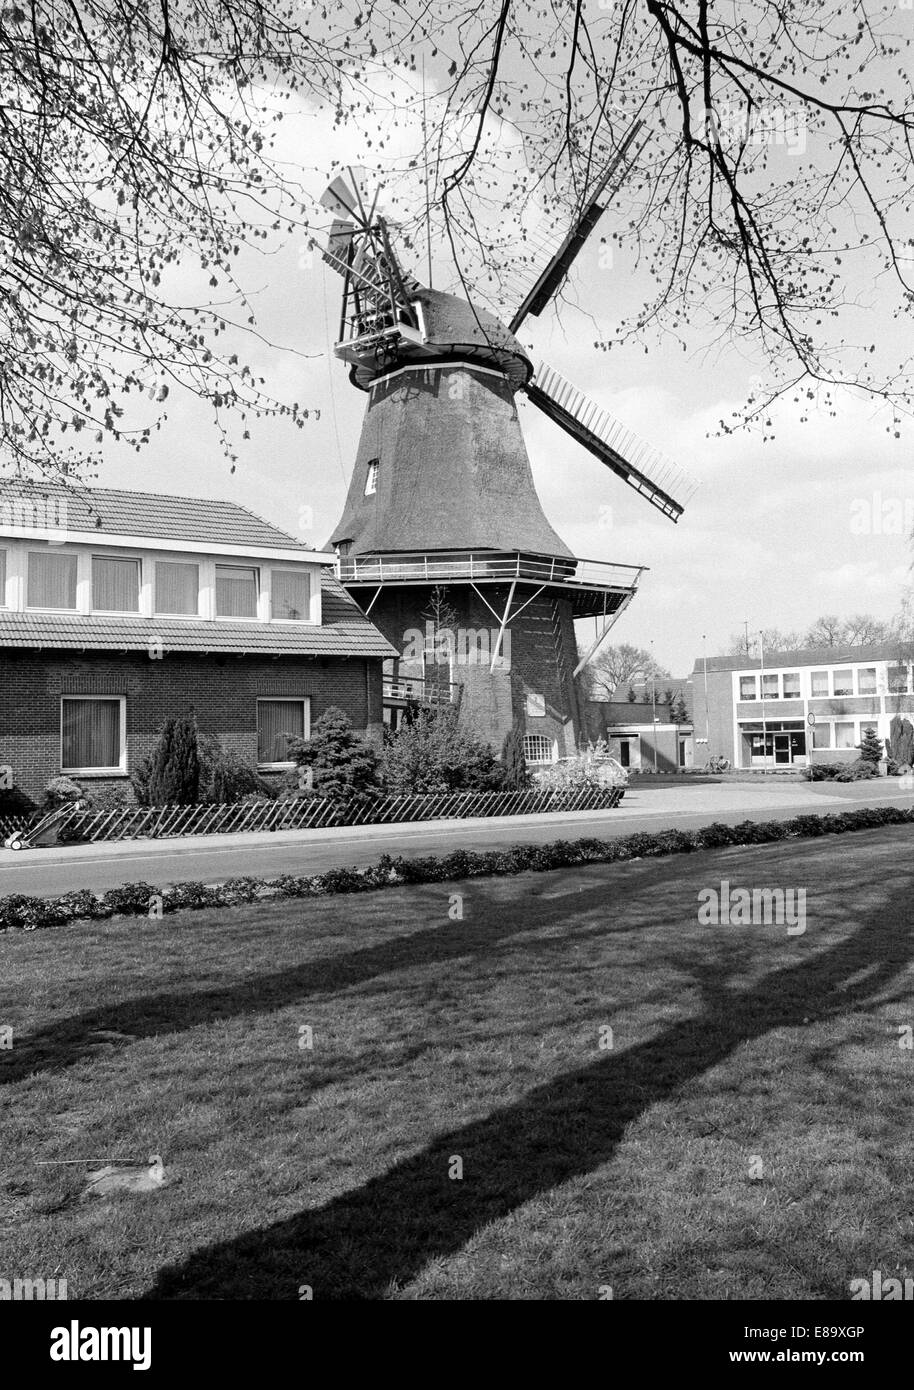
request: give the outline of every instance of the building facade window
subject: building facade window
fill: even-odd
[[[856,745],[853,721],[839,721],[835,723],[835,747],[839,749],[853,749]]]
[[[817,723],[813,726],[812,733],[812,747],[820,749],[832,747],[831,736],[831,725],[827,723]]]
[[[45,551],[28,553],[27,576],[27,608],[69,609],[75,610],[77,586],[77,558],[75,554],[67,554]]]
[[[829,695],[829,676],[827,671],[813,671],[811,674],[811,692],[812,698],[827,698]]]
[[[94,610],[105,612],[139,612],[140,562],[135,559],[115,557],[92,556],[92,606]]]
[[[798,699],[801,695],[801,685],[799,672],[783,674],[783,699]]]
[[[851,696],[854,694],[853,683],[853,672],[850,670],[836,670],[832,672],[833,684],[833,693],[835,697],[844,696]]]
[[[6,585],[7,563],[7,555],[5,550],[0,550],[0,606],[6,606]]]
[[[375,458],[368,461],[366,475],[366,479],[364,493],[365,496],[374,495],[377,490],[377,486],[379,467],[379,460]]]
[[[762,678],[762,693],[764,699],[777,699],[779,692],[779,676],[775,673],[765,673]]]
[[[157,561],[155,569],[155,613],[165,615],[197,615],[199,611],[199,566],[194,563]]]
[[[898,664],[889,664],[887,674],[888,691],[895,693],[910,693],[909,676],[909,670],[906,665]]]
[[[126,725],[125,716],[126,698],[121,696],[62,696],[61,701],[61,770],[65,773],[103,773],[114,774],[126,772]]]
[[[308,621],[310,616],[310,577],[306,572],[274,569],[271,576],[271,612],[274,619],[301,621]]]
[[[858,695],[875,695],[877,690],[876,667],[870,667],[868,668],[860,668],[857,673],[858,691]]]
[[[252,567],[216,565],[216,613],[218,617],[249,618],[257,618],[258,587],[258,571]]]
[[[740,701],[754,701],[757,697],[757,682],[755,676],[742,676],[739,681],[740,691]]]
[[[291,762],[288,751],[288,736],[304,739],[310,738],[310,701],[309,697],[291,698],[267,698],[257,699],[257,760],[260,767],[288,767]]]
[[[554,746],[550,739],[542,735],[525,735],[524,740],[524,753],[525,761],[530,764],[547,764],[555,761]]]

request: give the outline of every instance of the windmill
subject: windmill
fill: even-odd
[[[431,705],[455,700],[495,747],[518,720],[523,724],[531,762],[546,761],[574,751],[583,726],[574,678],[636,592],[644,567],[577,560],[548,522],[536,493],[516,405],[518,392],[671,520],[677,521],[691,488],[681,469],[636,438],[550,367],[534,364],[515,334],[528,315],[539,315],[557,294],[588,235],[620,186],[641,129],[637,122],[615,152],[565,237],[506,326],[494,313],[464,298],[426,287],[402,266],[393,247],[393,230],[364,193],[356,170],[335,179],[320,201],[334,215],[323,258],[344,279],[337,356],[348,364],[351,383],[369,395],[345,510],[332,536],[343,584],[403,656],[384,671],[384,717],[393,724],[410,698]],[[583,660],[578,659],[573,620],[587,615],[603,620],[602,632]]]

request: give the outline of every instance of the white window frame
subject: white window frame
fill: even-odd
[[[315,576],[310,568],[304,567],[297,569],[291,566],[276,565],[271,567],[270,574],[270,621],[274,623],[286,623],[297,626],[314,622],[312,616],[315,582]],[[278,573],[287,573],[306,577],[308,589],[308,601],[306,615],[300,618],[290,618],[275,614],[273,610],[273,576]]]
[[[144,578],[142,557],[115,553],[92,552],[89,559],[89,575],[91,594],[91,612],[101,614],[125,618],[140,616],[142,612],[142,594]],[[94,563],[95,559],[110,560],[119,560],[129,562],[136,566],[137,574],[137,608],[128,610],[118,609],[103,609],[95,606]]]
[[[270,695],[256,696],[256,720],[255,735],[259,745],[260,730],[259,709],[260,703],[280,703],[299,704],[304,706],[303,733],[302,737],[306,740],[310,738],[311,724],[311,695],[298,696]],[[286,771],[294,767],[295,763],[290,760],[279,762],[262,762],[258,760],[257,765],[258,770],[271,771],[269,770]]]
[[[739,703],[753,703],[759,701],[759,684],[758,673],[748,673],[737,676],[737,698]],[[743,694],[743,681],[752,681],[753,694],[748,696]]]
[[[156,555],[152,556],[151,575],[151,617],[166,617],[170,619],[193,621],[201,619],[201,599],[204,589],[203,562],[200,556],[187,557],[177,553],[173,555]],[[173,614],[159,609],[157,605],[157,568],[160,563],[172,564],[193,565],[197,571],[197,609],[190,613]],[[213,598],[215,603],[215,591],[213,585]]]
[[[856,668],[838,668],[831,669],[830,676],[831,692],[832,698],[851,698],[855,697],[856,677]],[[837,678],[849,680],[850,689],[839,692],[836,687],[838,683]]]
[[[783,699],[801,699],[803,687],[802,684],[802,674],[798,671],[788,671],[781,674],[781,693]],[[796,677],[796,694],[787,695],[786,681],[788,676],[792,676]]]
[[[97,777],[127,775],[127,738],[126,715],[126,696],[114,694],[88,694],[68,693],[60,696],[59,726],[59,761],[61,774],[70,776]],[[120,758],[117,766],[105,768],[66,767],[64,763],[63,736],[63,710],[65,701],[119,701],[119,732]]]
[[[29,604],[29,558],[31,554],[40,555],[50,553],[48,548],[43,551],[30,548],[25,551],[24,585],[24,612],[43,612],[72,614],[80,612],[80,573],[79,552],[55,547],[53,553],[59,555],[75,558],[77,575],[75,604],[71,607],[55,607],[33,606]]]
[[[543,767],[551,765],[558,761],[558,755],[557,742],[542,734],[529,734],[524,734],[524,759],[531,767]],[[549,758],[535,758],[528,755],[527,744],[529,740],[537,740],[542,747],[543,743],[549,747]]]
[[[876,697],[878,693],[879,687],[878,666],[863,666],[855,669],[855,679],[856,693],[859,697],[868,698]],[[868,690],[861,689],[861,678],[864,672],[873,672],[873,684],[872,689]]]
[[[248,623],[261,621],[264,589],[262,567],[259,563],[220,557],[214,563],[212,593],[213,615],[218,622],[241,622]],[[255,611],[253,615],[245,616],[219,614],[218,609],[218,582],[219,570],[224,568],[253,570],[255,577]]]
[[[0,607],[7,608],[7,586],[10,576],[10,553],[9,546],[0,546],[0,552],[3,556],[3,579],[0,583]]]
[[[373,458],[368,461],[364,493],[365,496],[371,496],[377,494],[377,485],[380,463],[379,458]]]
[[[832,679],[830,670],[823,668],[818,668],[810,671],[810,699],[825,699],[830,698],[832,686]],[[817,693],[814,688],[814,677],[824,675],[826,688],[824,694]]]

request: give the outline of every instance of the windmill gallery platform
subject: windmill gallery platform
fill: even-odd
[[[535,365],[514,333],[529,313],[537,314],[553,299],[575,254],[605,206],[618,151],[565,240],[507,325],[479,303],[423,286],[400,266],[376,202],[363,198],[355,172],[335,180],[321,201],[334,215],[323,258],[344,278],[340,336],[333,353],[349,366],[350,382],[367,396],[363,427],[344,510],[332,536],[341,582],[400,655],[385,664],[384,717],[394,727],[410,699],[429,705],[453,704],[497,749],[511,728],[523,729],[527,761],[536,766],[573,753],[585,731],[575,678],[635,594],[645,566],[578,560],[550,524],[537,497],[516,404],[518,392],[674,522],[684,509],[672,494],[689,488],[678,467],[641,443],[549,367]],[[583,617],[602,619],[602,631],[590,651],[579,659],[575,621]]]

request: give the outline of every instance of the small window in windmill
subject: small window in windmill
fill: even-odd
[[[376,458],[368,461],[365,488],[365,496],[376,494],[377,489],[377,481],[379,465],[379,460]]]

